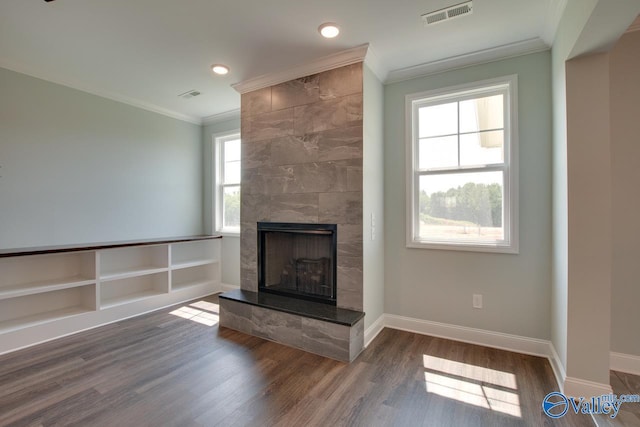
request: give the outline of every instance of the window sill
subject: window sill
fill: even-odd
[[[221,231],[216,231],[216,233],[224,237],[234,237],[239,238],[240,236],[240,232]]]
[[[514,254],[519,254],[519,248],[515,245],[508,246],[473,244],[468,244],[458,243],[460,244],[433,242],[426,242],[408,241],[405,246],[410,249],[422,249],[441,250],[454,251],[477,252],[491,253]]]

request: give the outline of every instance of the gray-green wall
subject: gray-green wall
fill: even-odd
[[[546,51],[386,85],[385,88],[385,313],[542,339],[550,339],[551,224],[551,103],[550,52]],[[520,253],[516,255],[437,250],[409,249],[405,248],[405,95],[418,92],[507,75],[518,74],[520,237]],[[484,294],[484,309],[472,309],[472,294]]]
[[[640,357],[640,334],[637,329],[640,324],[640,311],[637,306],[640,301],[640,247],[638,243],[640,236],[640,223],[637,219],[640,208],[640,193],[637,186],[640,181],[640,145],[637,138],[640,133],[640,78],[640,32],[636,31],[623,36],[611,52],[610,87],[612,145],[612,190],[613,262],[611,313],[611,351]]]
[[[227,132],[240,131],[240,117],[239,112],[237,117],[203,126],[202,132],[203,150],[204,184],[203,200],[204,208],[204,228],[206,233],[214,233],[214,175],[215,169],[214,165],[213,140],[214,135]],[[222,240],[222,283],[227,285],[240,286],[240,240],[239,236],[233,235],[225,235]]]
[[[0,247],[5,248],[149,238],[198,234],[202,232],[202,158],[201,127],[154,113],[4,69],[0,70]]]

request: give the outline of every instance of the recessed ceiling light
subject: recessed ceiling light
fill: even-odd
[[[211,66],[212,71],[217,74],[221,75],[225,75],[229,72],[229,68],[227,66],[220,64],[215,64]]]
[[[336,37],[339,34],[340,30],[336,23],[327,22],[319,26],[318,30],[323,37],[328,38],[332,38]]]

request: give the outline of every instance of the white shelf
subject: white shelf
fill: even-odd
[[[101,309],[106,309],[125,304],[131,303],[142,300],[157,296],[162,294],[162,292],[155,291],[149,290],[151,291],[143,291],[112,298],[104,300],[101,304]]]
[[[37,325],[73,316],[80,314],[89,312],[94,310],[88,308],[79,306],[80,307],[73,307],[55,310],[17,318],[0,322],[0,333],[4,333]]]
[[[60,319],[81,313],[93,311],[96,306],[96,285],[92,283],[83,286],[79,286],[26,295],[0,300],[0,334]]]
[[[200,260],[196,260],[178,263],[172,265],[171,268],[172,270],[176,270],[195,267],[216,263],[219,261],[208,259],[202,259]]]
[[[110,272],[101,274],[100,279],[102,281],[109,281],[135,277],[160,273],[168,271],[168,268],[164,267],[148,266],[140,266],[140,267],[118,270],[120,271],[110,271]]]
[[[113,280],[144,275],[151,274],[168,270],[168,245],[155,245],[151,246],[129,247],[103,250],[98,252],[100,268],[100,272],[99,276],[101,280]]]
[[[214,288],[216,281],[212,280],[203,279],[199,280],[195,280],[186,282],[172,283],[172,291],[178,291],[194,287],[205,286],[210,286]]]
[[[216,261],[220,259],[220,255],[219,242],[212,240],[207,240],[203,241],[199,241],[175,243],[171,245],[171,263],[173,267],[200,261],[201,260],[207,260]]]
[[[0,288],[0,300],[5,299],[58,290],[88,285],[95,283],[95,279],[81,276],[74,276],[57,279],[40,281],[3,287]]]

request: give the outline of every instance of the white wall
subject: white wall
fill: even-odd
[[[610,338],[611,306],[612,243],[611,230],[612,212],[608,186],[611,180],[611,128],[609,122],[609,58],[605,55],[576,58],[576,56],[604,52],[610,48],[640,12],[640,0],[626,0],[617,2],[614,8],[609,0],[569,0],[559,25],[552,54],[554,127],[553,150],[554,159],[553,200],[553,250],[552,341],[568,377],[564,384],[566,392],[575,395],[606,392],[608,388],[608,351]],[[600,202],[593,203],[593,195],[598,195]]]
[[[640,182],[640,145],[637,140],[640,133],[640,74],[640,30],[623,36],[610,54],[611,59],[610,70],[611,83],[610,90],[612,157],[612,181],[613,263],[611,317],[611,351],[640,356],[640,335],[637,328],[640,323],[640,254],[640,224],[638,220],[640,209],[640,192],[637,187]]]
[[[363,291],[365,318],[365,330],[371,326],[384,312],[384,244],[384,167],[383,154],[384,90],[382,84],[371,70],[364,64],[363,69],[363,285]],[[375,218],[374,233],[372,237],[372,213]]]
[[[202,151],[200,126],[184,122],[4,69],[0,71],[0,248],[68,244],[202,234]]]
[[[551,315],[551,340],[559,356],[563,369],[566,369],[567,361],[568,283],[568,219],[567,152],[566,93],[566,61],[598,0],[569,0],[559,25],[552,51],[553,144],[553,201],[552,205],[553,227]]]
[[[240,127],[240,117],[238,112],[238,117],[223,121],[210,124],[203,127],[202,132],[204,178],[203,193],[204,215],[204,228],[206,233],[214,233],[214,180],[215,172],[214,168],[213,135],[225,132],[239,131]],[[240,286],[240,240],[239,236],[229,235],[225,235],[222,240],[222,269],[221,273],[222,279],[222,283],[236,286]]]
[[[548,51],[386,85],[385,93],[385,313],[542,339],[550,339],[551,223],[551,104],[550,53]],[[412,93],[502,76],[518,74],[520,177],[520,251],[518,255],[420,249],[406,249],[405,244],[405,138],[404,95]],[[473,293],[484,294],[484,309],[472,309]]]

